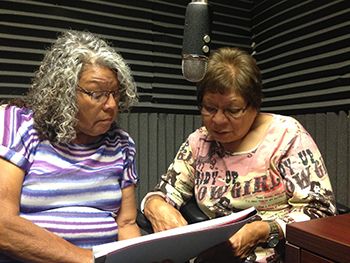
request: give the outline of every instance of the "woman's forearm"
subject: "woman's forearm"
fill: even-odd
[[[91,263],[93,258],[91,250],[80,248],[74,245],[54,234],[40,227],[25,219],[18,216],[9,216],[3,215],[0,219],[0,252],[10,257],[24,262],[43,263],[51,262],[54,263]]]

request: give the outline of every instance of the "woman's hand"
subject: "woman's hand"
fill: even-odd
[[[144,212],[145,215],[151,223],[153,228],[154,232],[158,232],[186,225],[188,224],[179,211],[175,208],[169,204],[160,196],[150,196],[145,205]]]
[[[240,258],[245,258],[249,256],[255,249],[259,243],[262,243],[266,241],[270,232],[270,228],[268,223],[263,221],[254,221],[245,225],[229,239],[234,255]]]
[[[240,262],[244,259],[248,257],[252,253],[253,253],[258,244],[266,241],[268,237],[270,230],[269,223],[262,221],[255,221],[245,225],[237,232],[226,242],[220,244],[212,248],[207,250],[200,255],[195,262]]]

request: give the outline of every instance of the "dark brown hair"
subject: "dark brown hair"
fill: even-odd
[[[207,71],[205,77],[197,85],[197,101],[200,108],[201,106],[204,93],[208,92],[225,94],[224,93],[233,91],[239,94],[248,104],[259,111],[262,99],[262,89],[260,69],[257,67],[255,59],[245,51],[237,48],[224,47],[212,52],[209,58]]]

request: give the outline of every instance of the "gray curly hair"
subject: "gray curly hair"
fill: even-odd
[[[138,101],[136,86],[129,67],[119,53],[105,41],[90,32],[81,31],[67,30],[61,34],[45,55],[40,67],[32,81],[32,85],[25,100],[27,105],[33,110],[35,127],[43,139],[47,139],[54,142],[69,142],[76,137],[76,133],[75,128],[78,121],[76,117],[78,111],[76,95],[76,88],[83,69],[85,64],[96,64],[105,66],[117,72],[120,87],[119,88],[120,95],[119,108],[122,111],[128,110],[132,105]]]

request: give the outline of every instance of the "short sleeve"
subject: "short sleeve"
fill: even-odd
[[[33,118],[32,113],[29,109],[15,107],[15,106],[4,105],[0,107],[0,141],[1,139],[0,147],[0,157],[12,163],[26,171],[28,170],[33,160],[33,154],[39,141],[38,136],[33,127]]]
[[[121,182],[121,188],[125,188],[133,184],[137,185],[139,180],[137,173],[136,166],[136,151],[135,144],[133,140],[126,132],[122,131],[121,130],[122,137],[121,135],[122,148],[123,152],[124,160],[123,176]]]

